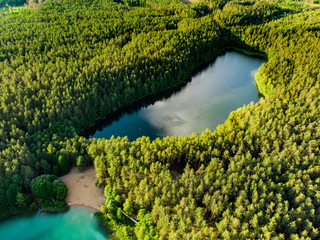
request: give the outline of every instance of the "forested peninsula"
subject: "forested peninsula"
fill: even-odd
[[[40,206],[47,212],[66,211],[67,188],[57,177],[68,173],[73,165],[81,169],[94,165],[100,186],[105,188],[105,203],[96,217],[112,229],[118,239],[319,239],[320,215],[320,158],[319,154],[320,136],[320,67],[320,10],[316,4],[287,1],[243,0],[211,0],[195,3],[182,2],[178,0],[47,0],[21,11],[0,12],[0,220],[17,215],[31,215]],[[146,98],[183,84],[195,71],[230,48],[259,54],[268,58],[256,74],[257,86],[264,97],[258,103],[245,106],[230,114],[226,122],[215,130],[208,130],[188,136],[174,136],[152,141],[146,136],[130,142],[127,138],[89,139],[80,135],[99,120]],[[137,225],[126,216],[138,220]],[[18,5],[23,2],[11,2]]]

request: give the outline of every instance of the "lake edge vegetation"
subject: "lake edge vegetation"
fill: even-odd
[[[289,9],[280,4],[263,1],[224,1],[200,5],[185,5],[178,1],[122,1],[118,2],[104,1],[53,1],[47,0],[36,9],[18,16],[0,16],[0,87],[3,94],[0,98],[0,203],[2,219],[36,205],[35,200],[49,189],[61,189],[44,202],[62,207],[66,189],[47,174],[64,175],[73,166],[83,168],[94,163],[100,185],[105,187],[106,204],[102,206],[100,217],[117,228],[118,238],[143,239],[273,239],[317,239],[320,212],[319,191],[320,172],[319,159],[319,100],[318,67],[320,12],[317,8]],[[166,89],[186,79],[196,68],[217,56],[221,50],[230,47],[265,53],[269,59],[258,71],[258,82],[265,96],[257,105],[250,104],[231,113],[226,122],[215,130],[183,137],[168,137],[151,141],[146,136],[129,143],[128,138],[88,139],[76,135],[102,116],[113,112],[131,102]],[[123,213],[139,221],[133,225]],[[32,186],[37,181],[39,188]]]

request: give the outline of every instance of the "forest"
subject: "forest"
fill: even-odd
[[[68,173],[73,165],[81,169],[94,165],[99,179],[99,186],[104,187],[106,201],[97,217],[121,239],[319,239],[320,209],[320,159],[319,155],[320,135],[319,81],[320,75],[320,9],[316,5],[286,1],[242,0],[213,0],[187,4],[180,1],[154,0],[47,0],[33,8],[14,14],[0,14],[0,220],[19,215],[32,215],[40,205],[48,212],[61,212],[67,209],[65,199],[68,189],[57,177]],[[88,139],[81,135],[85,129],[94,126],[96,121],[148,97],[180,85],[200,67],[214,59],[230,47],[262,54],[268,58],[256,74],[257,86],[264,97],[258,103],[245,106],[230,114],[225,123],[217,128],[188,136],[174,136],[152,141],[146,136],[131,142],[126,138]],[[123,213],[137,220],[138,224],[132,223]]]

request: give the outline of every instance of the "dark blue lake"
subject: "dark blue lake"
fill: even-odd
[[[112,135],[121,137],[128,136],[130,141],[142,136],[148,136],[152,139],[160,137],[179,135],[188,135],[194,132],[201,132],[207,128],[214,130],[219,124],[223,124],[231,112],[242,106],[251,102],[259,102],[259,97],[254,78],[254,74],[265,60],[246,56],[236,52],[227,52],[205,68],[193,76],[191,81],[179,91],[146,107],[142,107],[138,110],[130,113],[125,113],[118,119],[112,122],[101,130],[96,131],[91,137],[96,138],[110,138]]]

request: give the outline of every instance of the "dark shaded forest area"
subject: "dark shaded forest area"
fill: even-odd
[[[82,168],[94,164],[100,185],[105,187],[106,202],[98,215],[99,219],[115,229],[118,238],[129,239],[318,239],[320,219],[320,166],[319,162],[320,114],[319,102],[320,10],[309,6],[304,8],[268,1],[216,1],[194,4],[163,0],[129,1],[47,0],[36,8],[19,14],[0,15],[0,218],[4,219],[14,215],[31,214],[40,205],[46,207],[48,211],[64,211],[67,188],[55,178],[68,172],[71,166]],[[168,137],[151,141],[145,136],[130,143],[127,138],[87,139],[78,135],[100,118],[152,95],[179,85],[202,65],[212,60],[229,47],[266,54],[269,60],[261,66],[256,77],[259,90],[264,96],[256,105],[250,104],[232,112],[226,122],[214,131],[209,130],[183,137]],[[138,220],[139,224],[133,225],[121,211]]]

